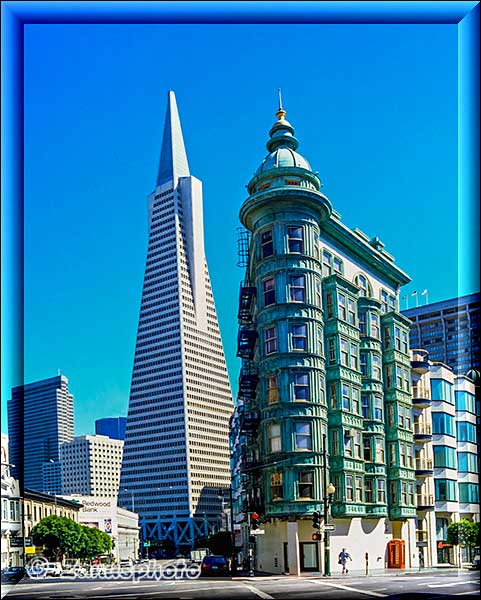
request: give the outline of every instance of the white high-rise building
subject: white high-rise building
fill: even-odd
[[[149,239],[127,421],[119,500],[121,506],[129,508],[133,497],[140,520],[142,539],[169,540],[177,546],[191,546],[196,537],[206,535],[219,521],[220,505],[219,489],[230,486],[229,449],[229,419],[232,412],[232,397],[204,250],[202,183],[190,174],[174,93],[170,91],[156,187],[148,199],[149,217]]]
[[[112,498],[118,498],[121,463],[122,465],[123,441],[100,435],[84,435],[76,437],[70,442],[62,444],[60,448],[60,462],[62,474],[63,494],[69,495],[74,494]]]

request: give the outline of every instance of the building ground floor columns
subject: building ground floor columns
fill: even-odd
[[[405,568],[419,568],[419,551],[416,545],[416,525],[414,519],[393,522],[386,518],[370,519],[356,517],[349,519],[331,519],[330,523],[335,526],[335,530],[330,532],[330,570],[332,575],[340,574],[343,568],[338,563],[338,556],[344,547],[350,555],[353,561],[348,561],[348,570],[365,571],[367,558],[369,573],[393,566],[388,549],[389,542],[393,542],[401,548]],[[255,570],[276,574],[288,573],[297,576],[303,572],[325,572],[324,555],[324,535],[320,541],[313,540],[312,536],[315,531],[312,526],[312,518],[296,519],[292,516],[291,519],[276,519],[262,524],[263,535],[255,535]]]

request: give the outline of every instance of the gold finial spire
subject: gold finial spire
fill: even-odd
[[[287,112],[283,109],[282,105],[282,101],[281,88],[278,88],[279,107],[277,112],[276,113],[278,120],[283,120]]]

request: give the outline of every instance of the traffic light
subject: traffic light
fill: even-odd
[[[313,514],[312,519],[312,524],[313,528],[318,529],[320,529],[321,525],[321,515],[319,511],[315,511]]]
[[[256,513],[252,513],[251,516],[251,530],[256,530],[260,529],[259,515]]]
[[[321,539],[321,533],[313,533],[312,536],[312,540],[315,541],[320,541]]]

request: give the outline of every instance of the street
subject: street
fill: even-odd
[[[479,572],[450,569],[418,572],[388,573],[365,576],[356,574],[326,578],[317,575],[297,577],[287,576],[268,576],[221,578],[209,578],[169,580],[89,580],[69,578],[59,579],[24,580],[15,585],[2,586],[2,598],[6,594],[8,599],[19,600],[79,599],[83,598],[100,599],[114,598],[120,600],[133,598],[167,600],[223,599],[268,600],[299,599],[343,600],[377,598],[426,600],[462,596],[469,598],[479,597]]]

